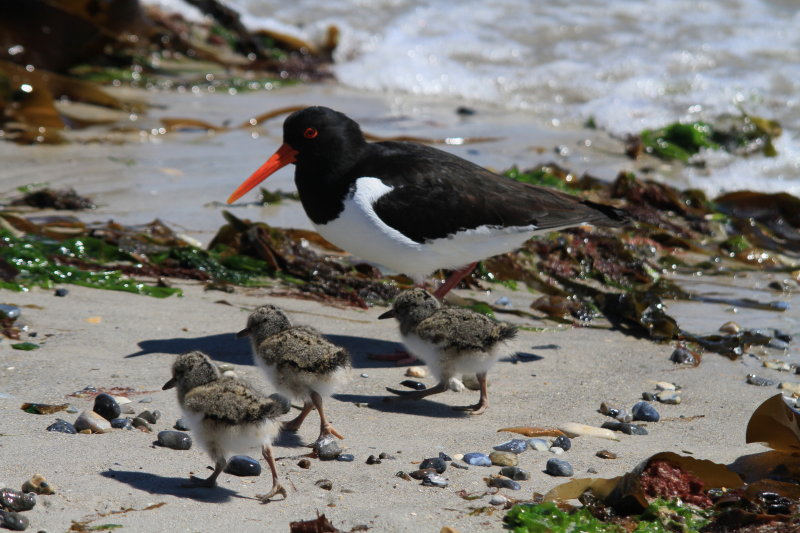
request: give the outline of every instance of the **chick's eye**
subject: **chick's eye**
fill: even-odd
[[[317,137],[318,136],[318,132],[315,128],[309,127],[304,132],[304,137],[307,139],[313,139]]]

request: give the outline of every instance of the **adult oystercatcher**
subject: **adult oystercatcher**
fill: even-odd
[[[228,198],[227,203],[234,202],[279,169],[291,163],[296,164],[295,181],[304,210],[319,233],[330,242],[358,257],[410,276],[418,283],[437,269],[458,269],[434,294],[440,299],[473,269],[479,260],[519,248],[531,235],[586,223],[598,225],[620,225],[626,218],[622,210],[574,197],[552,189],[530,185],[500,176],[455,155],[427,146],[411,142],[366,142],[358,124],[344,114],[325,107],[317,106],[297,111],[285,119],[283,145]]]

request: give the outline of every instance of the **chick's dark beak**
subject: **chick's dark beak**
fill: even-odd
[[[176,379],[173,377],[162,386],[162,390],[166,390],[172,388],[176,386]]]
[[[382,319],[380,320],[391,318],[395,318],[396,314],[394,309],[390,309],[379,316],[378,319]]]

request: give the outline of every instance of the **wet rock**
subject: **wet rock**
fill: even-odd
[[[384,460],[384,459],[393,460],[395,459],[395,457],[385,452],[381,452],[378,457],[379,459]]]
[[[136,428],[148,432],[152,432],[152,428],[148,422],[142,418],[137,416],[131,419],[131,424]]]
[[[483,453],[475,452],[469,452],[471,453],[464,454],[463,461],[469,465],[478,466],[491,466],[492,462],[489,456]]]
[[[20,513],[0,510],[0,527],[16,531],[24,531],[29,525],[29,519]]]
[[[246,455],[236,455],[231,457],[224,470],[226,473],[240,477],[257,476],[261,475],[261,464],[256,460]]]
[[[103,392],[96,397],[94,402],[93,411],[109,421],[119,417],[121,413],[121,407],[114,397]]]
[[[18,512],[31,510],[36,504],[36,497],[34,493],[27,493],[8,488],[2,488],[0,491],[0,507],[10,511]]]
[[[133,426],[130,419],[126,417],[127,418],[115,418],[110,420],[111,427],[117,429],[123,429],[132,430]]]
[[[433,469],[440,474],[444,472],[447,468],[447,464],[443,459],[436,457],[438,458],[430,458],[423,460],[420,465],[420,469]]]
[[[500,494],[496,494],[491,497],[489,501],[490,505],[501,506],[501,505],[505,505],[509,500],[504,496]]]
[[[426,367],[417,366],[412,366],[407,369],[404,375],[408,377],[419,378],[425,378],[428,374]]]
[[[491,487],[513,490],[520,490],[521,486],[518,482],[503,476],[496,477],[491,477],[487,479],[487,485]]]
[[[527,449],[528,445],[527,441],[524,439],[512,439],[500,444],[493,447],[494,450],[499,451],[510,452],[516,454],[522,453]]]
[[[416,470],[409,473],[409,476],[414,479],[421,480],[425,477],[431,474],[435,474],[436,473],[435,469],[431,468],[421,469]]]
[[[70,434],[77,434],[77,430],[74,425],[62,419],[57,418],[55,422],[46,428],[47,431],[53,431],[65,433]]]
[[[156,410],[152,411],[146,410],[136,415],[150,424],[155,424],[159,420],[161,415],[160,411]]]
[[[64,288],[59,288],[55,289],[54,294],[57,297],[66,297],[69,293],[68,289]]]
[[[192,444],[192,440],[191,436],[183,432],[171,430],[163,430],[158,433],[157,440],[158,445],[177,450],[187,450],[191,448]]]
[[[336,458],[337,461],[346,462],[352,462],[355,460],[355,456],[352,454],[348,454],[340,453]]]
[[[51,484],[47,481],[45,477],[40,474],[34,474],[30,479],[24,482],[21,488],[22,492],[48,495],[54,494],[55,492]]]
[[[425,476],[422,480],[422,485],[427,486],[443,488],[448,486],[448,482],[447,479],[436,473],[432,473]]]
[[[694,353],[688,349],[684,346],[678,346],[672,353],[669,360],[677,364],[696,365],[698,361]]]
[[[374,455],[369,455],[366,461],[366,464],[371,465],[377,464],[381,464],[382,462],[381,460]]]
[[[518,463],[518,459],[517,454],[511,452],[499,451],[495,451],[489,454],[490,461],[493,465],[502,466],[516,466]]]
[[[311,465],[311,461],[308,458],[304,458],[299,461],[298,460],[297,466],[303,469],[310,469]]]
[[[787,391],[793,394],[793,395],[800,396],[800,383],[794,382],[783,382],[779,384],[779,388]]]
[[[549,442],[544,439],[540,438],[533,438],[526,440],[530,448],[536,451],[545,451],[549,450],[550,446]]]
[[[87,430],[92,433],[104,433],[111,430],[111,426],[108,420],[93,411],[83,411],[78,417],[74,423],[75,429],[79,432]]]
[[[746,379],[747,383],[756,386],[771,387],[776,385],[776,382],[772,380],[758,376],[755,374],[748,374]]]
[[[552,443],[552,446],[562,448],[565,452],[571,448],[571,441],[568,437],[564,436],[557,436]]]
[[[428,387],[423,383],[418,381],[410,380],[405,380],[400,383],[400,385],[416,390],[424,390]]]
[[[450,456],[443,452],[439,452],[438,458],[444,461],[445,461],[449,462],[453,460]]]
[[[395,476],[405,480],[407,481],[411,481],[412,479],[410,475],[403,471],[398,471],[395,475]]]
[[[596,456],[603,459],[616,459],[617,455],[614,453],[607,450],[601,450],[595,453]]]
[[[733,321],[728,321],[719,327],[719,332],[726,334],[736,334],[740,332],[742,328],[739,324]]]
[[[551,458],[546,462],[545,472],[551,476],[568,477],[573,475],[573,467],[569,462],[561,459]]]
[[[181,418],[177,419],[173,427],[176,430],[184,431],[188,431],[191,429],[190,428],[184,419],[185,418]]]
[[[316,486],[324,490],[328,490],[328,491],[332,490],[333,484],[332,480],[326,479],[320,479],[315,482],[315,486]]]
[[[15,319],[19,317],[21,313],[20,308],[16,306],[7,304],[0,304],[0,317],[2,318]]]
[[[656,401],[656,394],[655,394],[651,392],[643,392],[642,395],[642,400],[650,402],[655,401]]]
[[[601,426],[604,428],[610,429],[613,431],[618,431],[630,435],[646,435],[648,434],[647,430],[643,427],[639,425],[614,421],[608,421]]]
[[[325,461],[336,459],[341,453],[341,449],[333,436],[328,436],[315,442],[313,446],[314,451],[320,460]]]
[[[510,479],[517,481],[522,481],[530,479],[530,473],[523,469],[516,466],[507,466],[500,469],[500,475],[504,476]]]
[[[633,418],[636,420],[650,422],[657,422],[660,418],[658,411],[649,403],[642,401],[635,404],[632,409]]]
[[[660,403],[676,405],[681,403],[681,397],[680,392],[673,390],[664,390],[659,392],[656,396],[656,400],[660,402]]]

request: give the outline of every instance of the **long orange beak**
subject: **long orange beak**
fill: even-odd
[[[230,204],[237,200],[248,192],[275,172],[287,165],[296,161],[296,156],[298,152],[285,142],[270,158],[231,194],[227,201]]]

